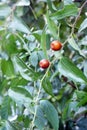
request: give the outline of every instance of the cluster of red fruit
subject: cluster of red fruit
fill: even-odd
[[[62,47],[62,43],[59,41],[56,40],[54,41],[50,44],[50,48],[55,51],[57,51],[61,49]],[[44,69],[48,68],[50,64],[50,63],[47,59],[43,59],[39,62],[39,66]]]

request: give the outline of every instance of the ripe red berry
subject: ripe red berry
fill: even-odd
[[[55,51],[57,51],[61,49],[62,47],[62,43],[60,41],[54,40],[56,41],[52,41],[50,45],[50,48]]]
[[[50,64],[50,62],[48,60],[44,59],[43,59],[39,62],[39,66],[44,69],[48,68]]]

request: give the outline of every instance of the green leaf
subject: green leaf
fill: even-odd
[[[78,91],[78,89],[76,92],[77,98],[79,102],[77,106],[79,106],[79,107],[86,104],[87,102],[87,92],[82,91]]]
[[[54,10],[52,6],[52,1],[51,0],[47,0],[47,3],[51,12],[54,12]]]
[[[45,59],[45,56],[43,51],[38,51],[38,59],[40,60]]]
[[[46,119],[44,118],[44,114],[41,108],[39,107],[41,106],[36,106],[36,112],[37,110],[36,114],[35,123],[34,121],[35,125],[40,129],[38,130],[43,130],[43,128],[44,128],[46,123]]]
[[[13,31],[18,31],[29,34],[30,32],[30,31],[26,24],[20,19],[16,17],[14,17],[12,21],[9,25],[8,28],[12,30]]]
[[[30,5],[30,1],[28,0],[21,0],[17,2],[16,5],[17,6],[29,6]]]
[[[35,51],[31,53],[29,60],[32,66],[36,67],[38,63],[38,55],[36,51]]]
[[[5,51],[10,57],[12,53],[13,54],[14,54],[19,52],[16,44],[17,38],[15,37],[16,36],[10,33],[6,34],[4,37],[3,35],[2,43],[3,51]],[[21,44],[20,42],[20,46],[21,48]]]
[[[78,104],[77,106],[81,107],[82,106],[87,104],[87,94]]]
[[[54,38],[58,39],[58,33],[57,35],[58,31],[58,28],[55,22],[50,18],[48,12],[46,16],[47,19],[48,27],[50,31],[50,32],[54,37]]]
[[[3,122],[0,122],[1,123],[0,126],[0,130],[20,130],[16,128],[18,126],[14,126],[14,124],[7,120],[2,121],[4,120],[1,121]]]
[[[10,86],[11,87],[20,86],[24,86],[28,84],[28,81],[23,78],[19,75],[11,79]]]
[[[87,17],[82,23],[80,26],[79,31],[78,29],[78,33],[79,33],[85,29],[87,28]]]
[[[75,91],[77,98],[77,99],[79,102],[82,98],[82,101],[84,97],[87,96],[87,92],[77,90]]]
[[[18,56],[12,56],[12,58],[15,64],[19,65],[17,66],[18,67],[17,69],[20,70],[21,69],[22,71],[25,71],[25,69],[29,69],[28,67],[23,60],[18,57]],[[23,69],[23,70],[22,69]]]
[[[82,45],[87,46],[87,35],[85,36],[80,40],[79,44]]]
[[[5,96],[2,103],[0,113],[2,119],[8,119],[9,112],[10,104],[10,98],[7,96]]]
[[[5,126],[5,123],[0,122],[1,123],[0,126],[0,130],[7,130]]]
[[[68,5],[73,4],[73,1],[71,0],[64,0],[64,5]]]
[[[87,77],[87,60],[85,60],[84,63],[84,69],[83,70],[86,77]]]
[[[8,91],[8,95],[16,102],[22,105],[23,103],[25,106],[28,105],[32,98],[31,94],[24,88],[20,87],[12,87],[14,88],[10,88]]]
[[[66,120],[67,118],[70,119],[68,118],[72,118],[73,114],[72,116],[73,112],[77,112],[78,110],[78,106],[77,108],[78,102],[76,101],[71,101],[69,100],[64,107],[62,115],[64,120]]]
[[[42,30],[37,30],[32,33],[36,39],[40,42],[41,42],[41,40]]]
[[[49,101],[45,100],[41,100],[40,103],[41,108],[43,111],[46,117],[51,124],[54,129],[54,130],[58,130],[59,126],[59,121],[58,114],[55,108]]]
[[[48,58],[47,54],[46,41],[46,32],[44,28],[42,33],[41,40],[41,46],[43,51],[46,58]]]
[[[76,16],[78,12],[78,9],[75,4],[70,4],[72,5],[66,5],[63,9],[59,10],[56,12],[52,14],[51,13],[51,18],[55,20],[57,19],[58,20],[71,16]]]
[[[5,126],[6,126],[6,130],[18,130],[10,121],[6,121]]]
[[[70,37],[68,40],[69,44],[76,50],[80,53],[80,56],[81,54],[84,58],[85,56],[80,49],[78,45],[75,41],[73,37]]]
[[[9,15],[11,12],[11,8],[9,6],[5,5],[0,5],[0,19],[6,18],[8,15],[9,17]]]
[[[2,60],[1,63],[1,67],[3,75],[7,76],[8,77],[13,77],[14,75],[15,74],[13,65],[11,60],[7,60],[6,62],[6,60]]]
[[[50,95],[53,96],[53,92],[52,85],[49,80],[49,78],[45,78],[42,83],[42,87],[44,88],[45,92],[46,92]]]
[[[77,82],[87,84],[87,79],[81,70],[73,63],[72,62],[71,60],[66,57],[62,57],[60,61],[59,60],[58,68],[60,73],[65,76],[69,78],[69,79],[75,81],[73,82]]]
[[[29,81],[37,80],[39,76],[39,74],[35,72],[33,71],[35,70],[33,70],[24,63],[24,61],[17,56],[13,56],[12,59],[12,60],[14,64],[14,66],[17,72],[18,71],[20,73],[23,78]]]

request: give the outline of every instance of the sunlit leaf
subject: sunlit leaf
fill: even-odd
[[[30,5],[30,1],[28,0],[21,0],[17,2],[16,5],[17,6],[29,6]]]
[[[14,17],[12,21],[9,25],[8,28],[12,30],[13,31],[19,31],[24,33],[28,33],[29,35],[30,31],[29,28],[27,26],[20,18]]]
[[[73,1],[71,0],[64,0],[64,5],[74,4],[73,3]]]
[[[42,30],[37,30],[33,32],[33,34],[38,41],[41,42],[41,40]]]
[[[84,70],[83,68],[85,76],[87,77],[87,60],[85,60],[84,65]]]
[[[23,78],[29,81],[37,80],[39,76],[39,74],[35,72],[34,71],[34,70],[26,65],[24,61],[17,56],[13,56],[12,59],[12,60],[14,64],[15,70],[20,73]]]
[[[11,8],[9,6],[3,5],[4,6],[0,5],[0,18],[2,19],[7,17],[7,15],[8,17],[11,12]]]
[[[57,19],[58,20],[62,19],[66,17],[72,16],[76,16],[78,12],[78,9],[75,4],[70,4],[72,5],[66,5],[63,9],[59,10],[56,12],[52,14],[51,15],[52,20],[53,19]]]
[[[55,38],[57,39],[58,37],[58,28],[55,22],[49,17],[48,12],[46,16],[47,19],[48,27],[50,31],[50,32],[54,37]]]
[[[76,42],[75,41],[73,37],[70,37],[68,40],[69,43],[73,48],[74,49],[80,53],[80,56],[81,54],[84,58],[85,56],[82,52],[80,48]]]
[[[43,111],[45,115],[45,116],[51,124],[54,129],[54,130],[58,130],[59,126],[59,121],[58,114],[55,108],[49,101],[45,100],[41,100],[40,103],[41,108]]]
[[[8,95],[16,102],[22,105],[23,103],[25,106],[28,105],[32,98],[31,94],[25,89],[21,87],[12,87],[14,88],[10,88],[8,91]]]
[[[36,53],[35,51],[31,53],[29,60],[32,66],[36,67],[38,63],[38,58],[37,51]]]
[[[2,119],[8,119],[9,112],[10,104],[10,98],[7,96],[5,96],[2,104],[0,113],[2,114],[0,114]]]
[[[39,107],[41,106],[36,106],[36,112],[37,110],[36,115],[35,122],[34,122],[37,127],[41,130],[43,130],[44,127],[46,123],[46,118],[45,120],[44,114],[41,108]]]
[[[85,29],[87,28],[87,17],[82,23],[80,26],[79,30],[78,31],[79,33]]]
[[[66,57],[62,57],[58,65],[59,72],[63,75],[67,77],[75,82],[79,83],[77,82],[82,83],[83,83],[87,84],[87,79],[81,70],[77,67],[76,66],[71,60]]]
[[[13,125],[10,121],[6,121],[5,125],[6,129],[7,130],[19,130],[16,128],[17,127]]]
[[[48,78],[45,78],[42,83],[42,86],[47,93],[53,96],[53,91],[52,84],[50,82]]]

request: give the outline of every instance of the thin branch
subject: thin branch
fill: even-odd
[[[46,72],[43,76],[41,80],[40,81],[40,86],[38,91],[37,96],[34,102],[35,102],[36,106],[38,104],[39,98],[40,93],[42,88],[42,83],[44,79],[48,73],[49,70],[51,65],[50,65]],[[37,111],[37,107],[35,110],[34,116],[32,122],[31,128],[32,130],[34,126],[34,122],[36,117]]]
[[[82,4],[82,5],[79,10],[79,12],[76,18],[74,23],[73,24],[72,29],[70,34],[63,44],[63,46],[67,43],[69,38],[74,34],[75,27],[78,20],[84,7],[87,3],[87,0]]]
[[[71,35],[74,33],[75,27],[78,20],[84,7],[87,3],[87,0],[82,4],[82,5],[79,10],[78,16],[77,16],[73,25]]]

